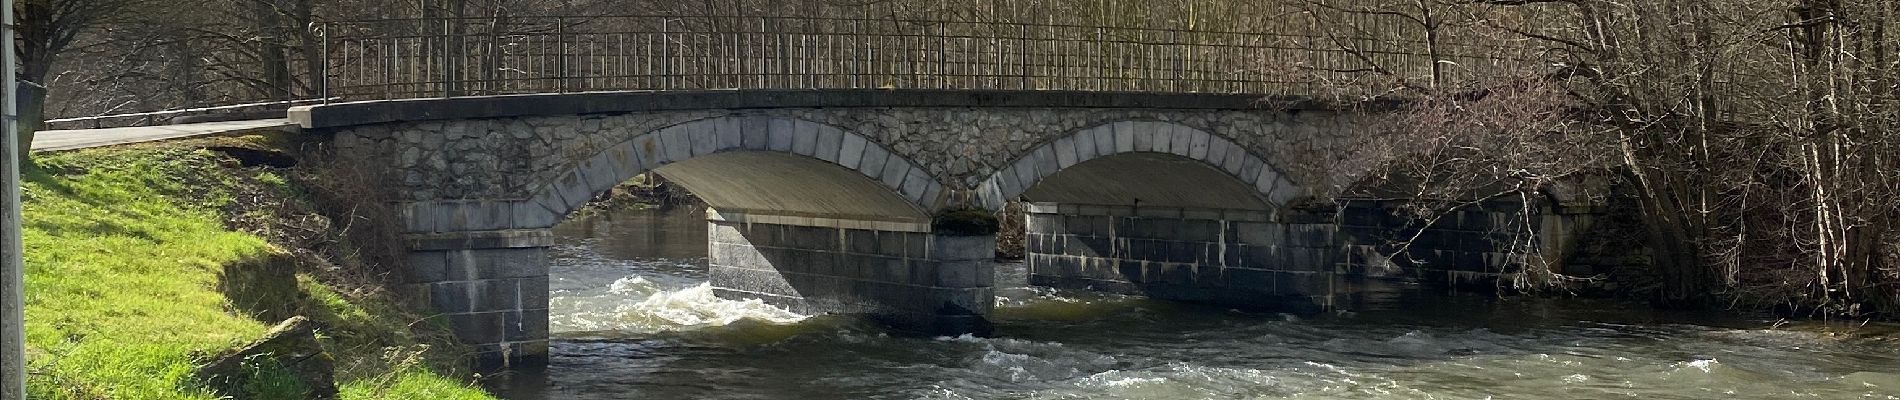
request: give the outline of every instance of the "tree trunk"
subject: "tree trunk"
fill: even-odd
[[[47,90],[37,84],[21,80],[16,86],[16,95],[18,118],[17,122],[18,142],[16,150],[18,155],[22,170],[30,168],[34,165],[30,155],[32,142],[36,132],[43,129],[45,117],[45,104],[47,96]]]
[[[1654,302],[1657,306],[1672,308],[1692,308],[1707,305],[1712,294],[1712,276],[1701,258],[1701,251],[1694,239],[1700,230],[1673,193],[1694,193],[1684,191],[1686,185],[1671,180],[1667,172],[1649,164],[1655,160],[1667,160],[1654,149],[1659,143],[1644,143],[1639,139],[1626,137],[1624,143],[1625,162],[1630,176],[1637,184],[1637,196],[1648,242],[1651,248],[1652,266],[1661,280],[1661,287],[1655,295]],[[1651,131],[1636,135],[1655,134]]]
[[[252,2],[253,26],[263,38],[256,43],[260,66],[266,93],[261,93],[267,98],[274,98],[282,100],[288,100],[293,97],[294,91],[286,46],[279,14],[274,3],[265,1]]]

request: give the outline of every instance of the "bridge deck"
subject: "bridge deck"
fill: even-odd
[[[214,122],[158,126],[42,131],[35,135],[32,145],[33,151],[60,151],[193,137],[235,134],[270,129],[282,129],[294,127],[293,123],[287,119],[254,120]]]

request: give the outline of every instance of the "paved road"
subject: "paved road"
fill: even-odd
[[[293,127],[293,123],[286,119],[254,120],[217,122],[141,127],[41,131],[36,134],[32,146],[33,151],[58,151],[201,136],[233,134],[264,129],[283,129]]]

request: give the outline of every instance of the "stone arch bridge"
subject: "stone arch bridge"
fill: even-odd
[[[1318,311],[1335,303],[1351,247],[1335,218],[1293,211],[1290,206],[1335,180],[1326,170],[1302,166],[1352,135],[1363,117],[1292,101],[1268,108],[1259,96],[1022,91],[762,90],[689,92],[616,92],[372,101],[295,108],[290,116],[308,132],[326,135],[345,165],[371,172],[396,201],[411,251],[404,275],[446,317],[462,340],[482,347],[492,357],[515,360],[546,356],[549,228],[603,192],[638,174],[655,171],[708,202],[710,280],[721,296],[759,298],[809,311],[866,313],[905,330],[952,334],[987,331],[992,300],[994,236],[980,221],[1014,198],[1029,201],[1028,254],[1033,284],[1148,294],[1160,298]]]

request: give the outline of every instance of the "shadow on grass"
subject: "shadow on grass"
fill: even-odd
[[[233,311],[267,324],[272,324],[300,315],[315,323],[323,347],[335,360],[337,386],[368,385],[375,392],[401,393],[399,387],[421,377],[465,377],[468,355],[441,349],[459,349],[442,318],[426,318],[407,309],[392,296],[378,291],[343,293],[299,271],[320,260],[311,259],[314,255],[272,251],[225,265],[216,289],[229,299]],[[242,398],[247,398],[242,393],[227,393]]]
[[[229,365],[215,372],[201,371],[202,384],[221,395],[239,399],[307,399],[334,398],[340,382],[336,360],[352,358],[354,353],[344,342],[365,337],[376,337],[389,333],[363,329],[361,319],[340,315],[333,304],[326,304],[323,298],[311,294],[298,277],[299,263],[294,254],[274,251],[266,252],[224,265],[216,289],[228,299],[234,312],[267,324],[277,324],[300,316],[313,322],[319,333],[302,342],[295,338],[272,338],[267,340],[277,346],[291,346],[284,343],[304,343],[291,347],[273,347],[243,360],[234,371]],[[311,362],[305,357],[318,357],[321,361]]]
[[[79,227],[72,223],[59,223],[40,221],[28,222],[27,226],[53,236],[76,236],[99,237],[117,236],[130,237],[154,243],[160,239],[150,230],[131,228],[125,225],[96,220],[83,222]],[[70,235],[74,232],[68,232],[69,228],[85,235]]]
[[[315,321],[324,322],[334,316],[307,315],[314,312],[323,311],[321,307],[313,307],[308,300],[309,296],[302,292],[297,279],[297,265],[290,255],[272,251],[225,265],[217,286],[218,291],[227,297],[237,312],[267,324],[272,324],[301,314]]]
[[[95,200],[79,195],[75,189],[64,181],[63,176],[70,175],[76,175],[85,173],[84,169],[46,166],[22,166],[22,181],[32,187],[50,191],[58,197],[73,198],[89,205],[97,205]]]

